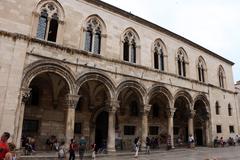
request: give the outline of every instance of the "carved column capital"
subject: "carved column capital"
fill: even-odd
[[[107,109],[108,107],[108,112],[116,113],[114,112],[116,112],[119,107],[120,109],[119,101],[117,100],[109,100],[111,101],[107,101],[106,103]]]
[[[196,113],[196,111],[194,110],[190,110],[189,114],[189,118],[194,118],[194,117]]]
[[[21,88],[20,93],[21,99],[21,103],[26,104],[26,103],[29,99],[31,94],[31,88]]]
[[[176,110],[176,108],[169,108],[171,107],[167,108],[167,115],[169,118],[173,118],[174,114]]]
[[[142,109],[141,110],[142,115],[148,115],[151,109],[151,105],[147,104],[144,104]]]
[[[66,108],[70,108],[75,109],[77,105],[80,95],[67,94],[65,98],[65,104]]]

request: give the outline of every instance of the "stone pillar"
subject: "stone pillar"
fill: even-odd
[[[116,151],[115,146],[115,116],[116,112],[119,107],[119,102],[117,101],[111,101],[107,103],[108,109],[108,134],[107,147],[107,151],[110,152],[114,152]]]
[[[16,116],[16,122],[15,122],[16,124],[15,129],[16,127],[13,140],[15,142],[17,150],[18,149],[20,149],[21,145],[22,130],[23,126],[24,113],[25,107],[26,102],[28,101],[31,93],[31,89],[29,88],[22,88],[20,92],[19,99],[19,100]]]
[[[74,133],[75,117],[75,109],[77,105],[79,99],[79,95],[77,95],[67,94],[66,97],[65,101],[66,103],[65,102],[66,110],[66,121],[65,130],[66,144],[70,143],[70,140],[74,137]]]
[[[148,125],[149,127],[148,122],[148,115],[150,111],[151,107],[151,105],[145,104],[142,111],[142,130],[141,137],[142,145],[142,149],[145,149],[146,148],[146,144],[145,140],[146,142],[146,138],[148,135]]]
[[[206,146],[211,146],[212,143],[211,138],[209,132],[210,134],[210,123],[209,125],[210,121],[210,117],[208,113],[206,120],[205,121],[205,127],[204,125],[205,130],[205,134],[206,138],[205,137]]]
[[[173,121],[174,113],[176,109],[177,108],[169,108],[167,109],[168,117],[168,135],[172,136],[171,137],[172,148],[174,148],[174,139],[173,126],[174,128]]]
[[[190,110],[190,112],[188,122],[188,135],[193,135],[194,137],[194,128],[193,119],[195,115],[195,110]]]

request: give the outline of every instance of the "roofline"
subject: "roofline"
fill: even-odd
[[[100,0],[83,0],[85,1],[103,8],[113,12],[130,19],[142,24],[143,24],[158,31],[162,32],[172,37],[184,42],[205,52],[211,55],[212,56],[216,57],[231,65],[234,65],[234,62],[231,61],[209,50],[203,47],[198,44],[191,41],[177,34],[162,27],[156,24],[146,20],[138,16],[132,14],[117,7],[107,3]]]

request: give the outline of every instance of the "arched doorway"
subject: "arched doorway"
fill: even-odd
[[[174,142],[178,147],[178,139],[181,139],[182,142],[186,144],[188,143],[188,125],[188,121],[190,113],[190,108],[189,103],[186,97],[182,96],[179,96],[175,101],[174,106],[176,109],[175,113],[174,114],[174,129],[173,127],[174,135]]]
[[[97,116],[95,126],[95,141],[97,149],[102,148],[100,147],[104,147],[106,148],[108,136],[108,113],[109,112],[104,111],[100,112]]]
[[[201,100],[197,100],[194,105],[194,110],[196,111],[194,119],[194,132],[196,143],[196,145],[201,146],[206,145],[207,143],[206,134],[207,129],[208,113],[206,108],[206,104]]]
[[[65,103],[64,101],[66,96],[69,92],[69,88],[67,83],[64,78],[57,74],[50,72],[45,72],[40,74],[33,78],[33,79],[30,83],[29,88],[31,88],[31,94],[29,100],[26,102],[23,120],[22,137],[30,137],[34,138],[39,149],[46,149],[46,141],[49,137],[54,136],[59,140],[61,139],[65,139]]]

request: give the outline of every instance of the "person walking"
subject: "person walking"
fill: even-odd
[[[188,140],[189,142],[189,146],[190,148],[194,148],[195,141],[193,135],[191,133],[189,136],[189,140]]]
[[[8,145],[7,142],[10,136],[10,133],[6,132],[4,132],[1,137],[0,142],[0,160],[4,160],[5,156],[10,150]]]
[[[84,136],[82,136],[79,142],[79,154],[80,160],[83,160],[83,158],[86,148],[86,141]]]
[[[74,139],[71,139],[71,142],[69,147],[69,151],[70,157],[69,155],[69,160],[75,160],[75,147],[76,149]]]
[[[65,160],[66,158],[66,152],[65,143],[63,140],[58,148],[58,159],[61,160]]]
[[[138,154],[141,142],[140,143],[140,139],[138,136],[137,139],[136,137],[134,141],[135,145],[135,156],[133,157],[137,158],[138,156]]]
[[[147,135],[146,140],[146,153],[149,154],[150,154],[150,147],[151,141],[149,137]]]

